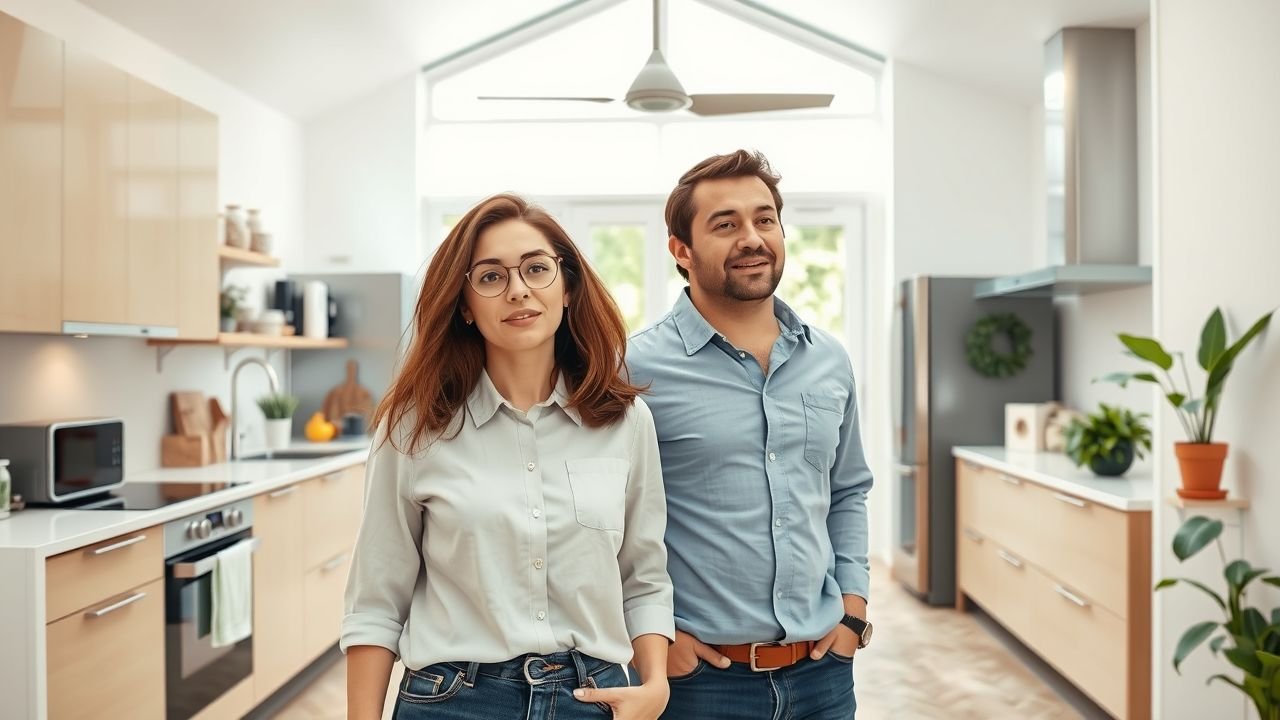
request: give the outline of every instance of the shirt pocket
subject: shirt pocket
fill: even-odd
[[[839,438],[839,428],[843,421],[843,406],[836,398],[825,395],[813,393],[801,393],[805,422],[805,458],[819,473],[826,474],[833,466]]]
[[[629,461],[617,458],[591,458],[566,461],[567,473],[572,491],[577,521],[585,527],[601,530],[623,530],[626,499],[625,493],[629,470]]]

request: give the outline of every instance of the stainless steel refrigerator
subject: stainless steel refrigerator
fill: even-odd
[[[349,339],[349,348],[342,350],[290,352],[290,381],[292,392],[300,398],[299,408],[294,416],[294,436],[302,435],[304,425],[314,412],[320,411],[328,392],[345,381],[347,360],[357,360],[359,370],[358,383],[370,391],[375,406],[387,390],[410,339],[409,331],[421,279],[403,273],[327,273],[290,275],[298,288],[315,279],[327,284],[330,297],[336,300],[337,316],[332,335]]]
[[[1003,445],[1005,403],[1045,402],[1055,399],[1057,354],[1054,310],[1051,297],[974,299],[974,286],[984,278],[913,277],[900,283],[895,331],[895,368],[896,523],[892,573],[909,591],[932,605],[953,604],[956,584],[955,465],[950,449],[959,445]],[[1031,330],[1031,355],[1024,370],[1008,378],[985,377],[969,365],[966,350],[966,336],[977,321],[993,313],[1015,313]]]

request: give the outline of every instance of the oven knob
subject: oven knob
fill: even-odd
[[[243,513],[238,509],[231,509],[227,516],[227,522],[228,526],[233,528],[241,525],[243,521]]]
[[[197,522],[197,537],[201,539],[208,538],[212,532],[212,522],[206,518]]]
[[[195,521],[192,521],[187,524],[186,534],[189,539],[199,539],[199,522]]]

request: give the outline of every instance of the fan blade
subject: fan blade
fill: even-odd
[[[561,101],[603,103],[609,103],[614,102],[614,98],[600,97],[579,97],[533,96],[477,96],[478,100],[521,101]]]
[[[833,99],[832,94],[693,94],[689,111],[696,115],[707,116],[782,110],[829,107]]]

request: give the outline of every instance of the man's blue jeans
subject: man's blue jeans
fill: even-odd
[[[393,713],[395,720],[608,720],[613,714],[609,706],[577,701],[572,695],[573,688],[582,687],[625,687],[630,683],[622,666],[605,662],[573,651],[544,656],[529,655],[501,663],[439,663],[416,670],[406,670]]]
[[[852,660],[829,653],[820,660],[802,660],[791,667],[769,672],[754,672],[746,664],[734,663],[727,669],[719,669],[701,660],[690,674],[669,679],[671,695],[663,720],[849,720],[854,718],[856,706],[853,677]]]

